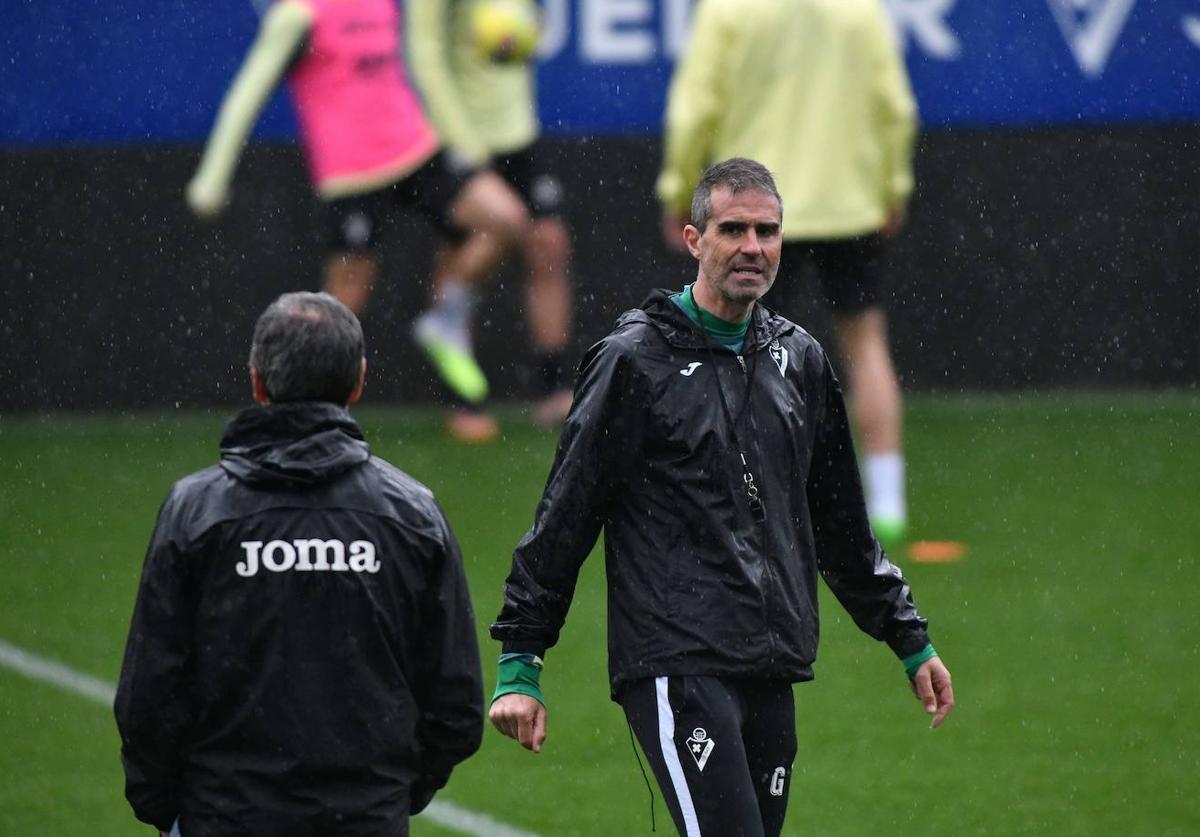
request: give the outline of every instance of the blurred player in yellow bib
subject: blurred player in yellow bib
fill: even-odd
[[[540,394],[532,415],[536,423],[550,427],[563,420],[571,402],[566,355],[571,335],[570,238],[560,214],[564,192],[552,169],[539,139],[533,59],[537,44],[539,9],[531,0],[408,0],[408,53],[414,78],[435,127],[464,167],[488,165],[509,183],[524,201],[534,219],[522,245],[527,278],[525,309],[538,370]],[[443,305],[418,320],[415,331],[418,342],[430,350],[446,344],[470,347],[471,318],[477,301],[470,286],[449,281],[434,289],[439,299],[460,300],[453,317],[442,316]],[[495,422],[483,409],[461,409],[452,418],[451,425],[482,434],[494,432]]]

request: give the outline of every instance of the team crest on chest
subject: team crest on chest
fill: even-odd
[[[687,739],[688,748],[699,769],[702,772],[715,746],[715,741],[709,738],[705,728],[694,728],[692,736]]]
[[[769,355],[779,370],[781,375],[786,377],[786,372],[788,364],[789,356],[788,350],[781,345],[777,339],[771,342],[768,349]]]

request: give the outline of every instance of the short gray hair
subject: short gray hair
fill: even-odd
[[[717,188],[724,187],[734,194],[746,190],[757,191],[771,195],[779,202],[781,212],[783,203],[771,173],[765,166],[751,159],[736,157],[714,164],[706,170],[694,192],[691,207],[691,224],[703,233],[711,216],[711,194]]]
[[[249,359],[272,403],[307,401],[322,401],[346,405],[358,383],[364,352],[363,332],[356,316],[342,303],[326,293],[297,292],[281,295],[260,315],[255,326]]]

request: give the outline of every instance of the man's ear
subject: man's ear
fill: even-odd
[[[254,401],[261,406],[267,406],[270,402],[270,398],[263,383],[258,371],[255,367],[250,366],[250,375],[252,386],[252,396]]]
[[[365,378],[367,363],[365,357],[361,360],[360,370],[357,383],[347,400],[347,406],[352,406],[358,402],[362,394]]]
[[[698,228],[691,224],[687,224],[684,228],[682,233],[686,246],[693,257],[699,259],[700,254],[699,249],[699,241],[703,233]]]

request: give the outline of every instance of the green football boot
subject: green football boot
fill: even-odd
[[[469,404],[480,404],[488,397],[488,381],[469,348],[462,347],[461,342],[450,338],[430,313],[425,313],[416,319],[412,333],[417,344],[425,351],[438,374],[453,393]]]
[[[907,519],[896,517],[877,517],[870,520],[872,530],[884,549],[890,552],[896,552],[904,545],[907,539]]]

